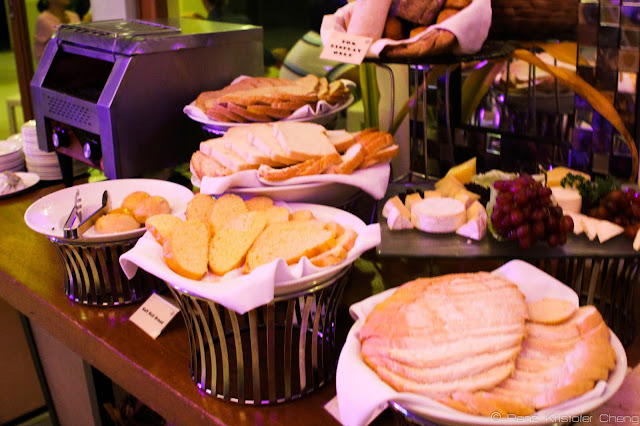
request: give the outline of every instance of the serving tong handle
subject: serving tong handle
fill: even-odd
[[[64,238],[71,239],[77,239],[92,226],[93,226],[98,218],[107,213],[110,208],[110,198],[107,190],[104,191],[102,197],[102,206],[96,210],[83,220],[82,207],[82,200],[77,189],[75,196],[73,208],[63,227]],[[73,226],[78,223],[80,223],[76,226]]]

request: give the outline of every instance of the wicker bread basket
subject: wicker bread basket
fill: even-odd
[[[559,1],[549,0],[492,0],[492,22],[489,37],[496,39],[517,39],[536,40],[554,38],[569,40],[575,39],[578,18],[579,0],[563,0]]]

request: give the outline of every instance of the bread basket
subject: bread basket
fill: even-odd
[[[30,206],[25,213],[25,222],[33,230],[46,236],[53,243],[64,269],[63,290],[69,299],[78,303],[97,306],[111,306],[131,304],[145,300],[152,293],[165,289],[164,281],[144,272],[129,279],[120,268],[119,257],[133,247],[145,232],[144,227],[132,231],[110,234],[97,234],[92,227],[77,239],[66,238],[63,229],[65,222],[74,203],[76,191],[80,194],[85,212],[95,211],[100,204],[103,192],[108,191],[112,207],[118,207],[126,195],[137,190],[164,197],[169,203],[174,215],[184,214],[187,202],[194,196],[191,190],[175,183],[150,179],[123,179],[78,185],[60,190],[41,198]]]

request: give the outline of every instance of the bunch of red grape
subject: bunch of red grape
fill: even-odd
[[[561,207],[554,205],[551,199],[552,190],[535,180],[529,175],[521,175],[515,179],[496,181],[493,186],[497,191],[496,201],[491,214],[491,222],[495,231],[501,236],[510,240],[517,240],[521,248],[525,249],[530,247],[535,241],[546,241],[550,247],[555,247],[565,244],[567,240],[567,234],[573,231],[573,221],[571,217],[564,215]]]
[[[610,192],[600,200],[598,205],[589,209],[587,214],[598,219],[607,220],[624,227],[627,236],[634,238],[640,226],[640,196],[635,190],[628,188],[627,190],[617,189]]]

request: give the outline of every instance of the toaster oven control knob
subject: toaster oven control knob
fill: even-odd
[[[83,154],[86,159],[91,161],[95,163],[99,161],[101,157],[101,150],[99,144],[95,142],[86,142],[83,147]]]
[[[53,132],[52,139],[53,144],[56,148],[69,146],[70,144],[70,138],[68,132],[67,132],[63,129],[57,129],[57,130]]]

